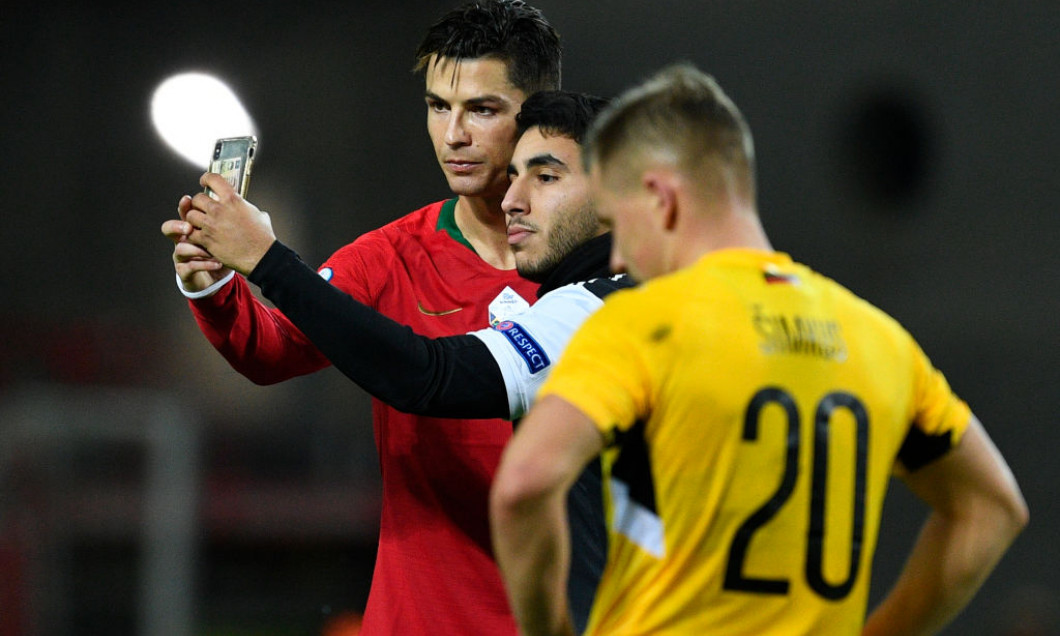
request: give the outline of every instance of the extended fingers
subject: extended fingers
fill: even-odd
[[[200,185],[211,190],[216,194],[218,198],[225,198],[236,194],[234,189],[223,176],[216,173],[206,172],[200,178]]]
[[[186,223],[190,226],[187,233],[189,236],[197,229],[201,230],[208,217],[204,212],[197,208],[191,208],[185,216]]]
[[[177,210],[178,208],[178,214],[181,219],[184,219],[185,215],[192,205],[192,197],[188,195],[183,195],[178,203]]]
[[[198,272],[212,272],[222,269],[225,265],[214,259],[193,259],[188,261],[178,262],[176,265],[178,275],[183,279],[187,279],[188,275]]]
[[[161,226],[161,230],[164,235],[174,241],[179,241],[185,239],[192,230],[191,225],[184,220],[172,219],[164,222]]]
[[[211,260],[216,261],[210,253],[203,247],[194,243],[188,242],[180,242],[175,245],[173,255],[174,262],[179,263],[186,263],[201,260]]]
[[[188,212],[196,210],[205,213],[209,213],[219,205],[211,196],[204,193],[199,193],[190,199],[190,204],[188,208]]]
[[[161,226],[161,233],[175,242],[186,240],[193,228],[190,224],[186,222],[186,216],[189,210],[192,209],[192,197],[184,194],[178,202],[177,210],[179,218],[164,221]]]

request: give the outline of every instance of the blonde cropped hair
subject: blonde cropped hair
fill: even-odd
[[[636,170],[648,161],[666,161],[710,189],[723,180],[735,184],[741,195],[753,199],[755,191],[755,166],[752,134],[740,111],[715,80],[689,63],[677,63],[664,68],[643,83],[628,90],[613,101],[595,120],[589,131],[583,155],[587,171],[596,163],[602,169],[610,169],[613,158],[621,157],[621,168]]]

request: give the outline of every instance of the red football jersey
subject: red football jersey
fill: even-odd
[[[490,544],[487,494],[503,448],[511,435],[511,423],[501,420],[465,420],[424,417],[402,413],[373,398],[374,429],[382,475],[382,513],[376,564],[363,626],[364,634],[514,634],[516,630]],[[336,252],[320,268],[321,275],[355,298],[421,334],[434,337],[461,334],[490,325],[489,305],[508,286],[529,303],[535,299],[536,285],[519,277],[514,270],[497,270],[449,234],[455,200],[434,203],[363,236]],[[237,371],[258,383],[273,383],[323,368],[329,362],[281,313],[258,302],[240,276],[213,296],[190,302],[202,331]]]

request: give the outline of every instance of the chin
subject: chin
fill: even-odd
[[[486,182],[479,178],[471,177],[448,177],[448,184],[453,194],[460,196],[478,197],[487,198],[503,198],[508,189],[508,182],[507,178],[500,184],[490,182]]]
[[[486,196],[488,187],[478,179],[472,177],[456,176],[450,176],[448,179],[448,184],[453,194],[460,196]]]
[[[520,263],[517,258],[516,267],[517,273],[523,278],[536,283],[542,283],[548,276],[551,272],[551,269],[544,269],[540,267],[535,263]]]

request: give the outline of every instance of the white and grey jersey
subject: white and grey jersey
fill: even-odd
[[[565,285],[547,293],[525,312],[515,319],[501,322],[490,328],[475,331],[470,333],[485,343],[501,370],[507,394],[511,419],[517,419],[526,413],[549,372],[575,332],[591,314],[601,307],[605,296],[615,290],[632,286],[632,281],[624,274]]]

